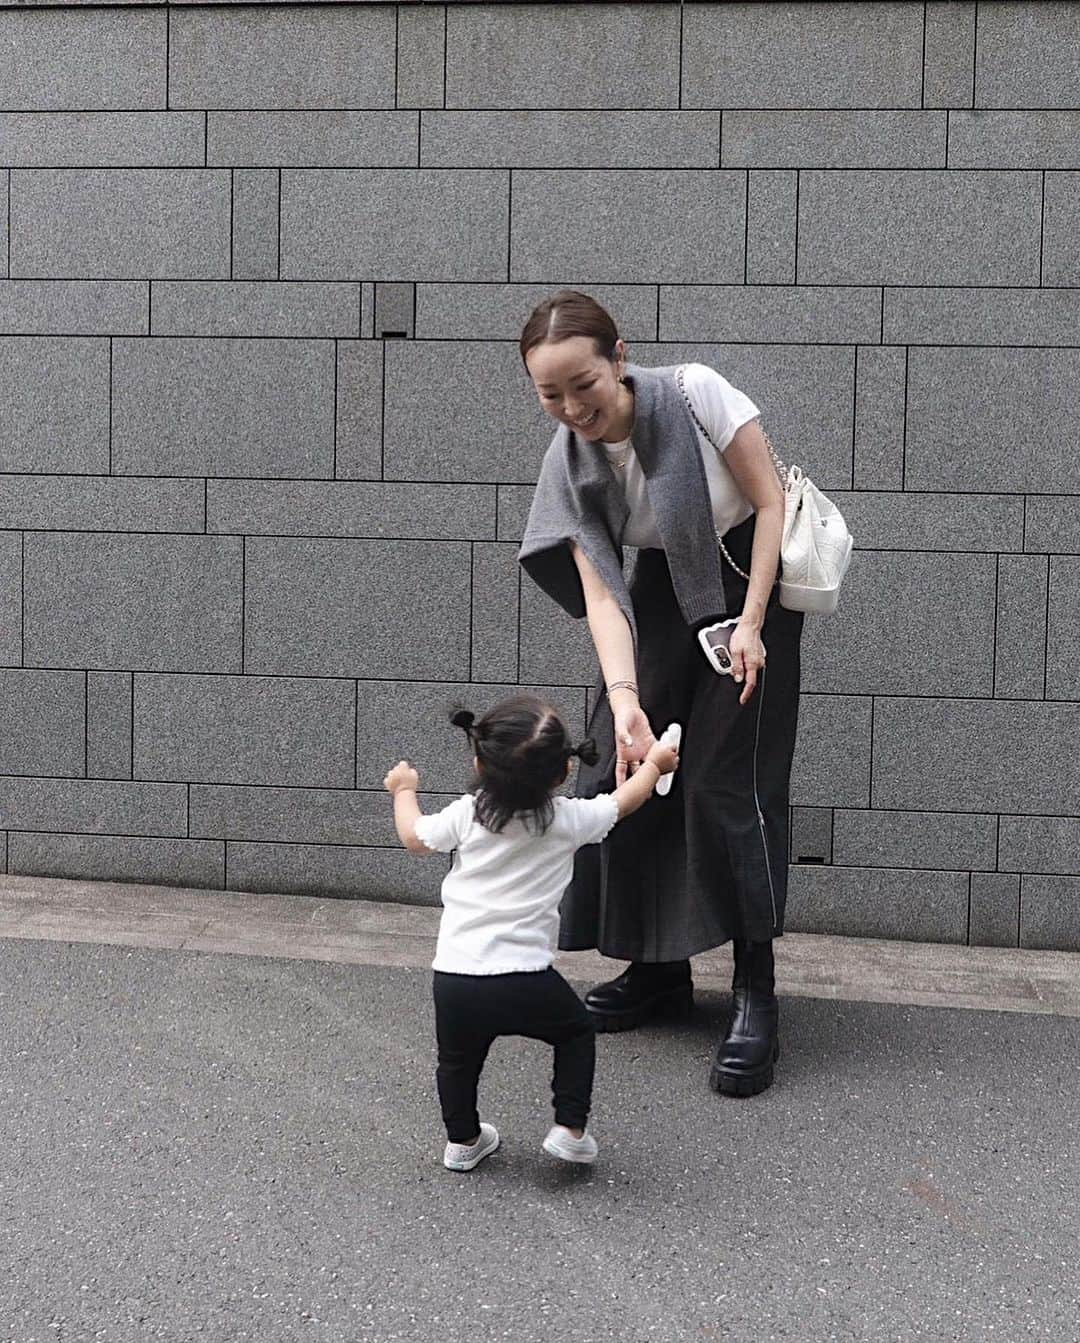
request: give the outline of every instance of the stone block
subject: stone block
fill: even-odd
[[[530,692],[553,704],[563,715],[575,742],[585,732],[585,693],[580,687],[436,682],[398,682],[386,680],[359,682],[357,724],[358,788],[380,788],[388,765],[402,758],[412,760],[420,775],[421,790],[459,795],[465,790],[472,774],[472,753],[463,731],[450,723],[449,715],[457,706],[469,709],[479,717],[501,699]]]
[[[516,544],[476,543],[472,547],[471,594],[471,626],[470,681],[514,682],[518,679],[519,595],[521,576]]]
[[[791,780],[791,801],[796,806],[867,807],[870,803],[872,719],[873,700],[863,697],[809,694],[801,696],[798,735]]]
[[[75,472],[84,474],[109,470],[109,343],[103,339],[23,336],[0,338],[0,384],[5,390],[0,400],[0,471],[23,473]]]
[[[297,284],[285,282],[192,283],[164,281],[153,285],[151,330],[155,336],[223,337],[358,337],[361,307],[358,284]]]
[[[281,278],[337,280],[372,277],[380,280],[485,281],[507,279],[508,173],[500,170],[287,169],[282,172],[281,231]]]
[[[0,161],[13,168],[80,168],[204,167],[205,140],[204,117],[199,112],[142,111],[88,112],[0,113]]]
[[[759,169],[748,172],[746,255],[746,284],[795,284],[798,199],[798,175],[795,171]]]
[[[229,242],[230,194],[228,173],[211,169],[75,169],[63,171],[28,169],[11,173],[10,232],[11,276],[32,278],[141,279],[223,279],[229,276]]]
[[[972,872],[971,877],[971,893],[968,943],[973,946],[1017,947],[1018,943],[1020,903],[1020,877],[994,873]]]
[[[974,85],[976,17],[977,5],[973,3],[945,3],[936,2],[925,5],[923,106],[927,108],[971,108],[973,100]]]
[[[604,6],[577,3],[562,5],[447,5],[447,36],[446,107],[491,109],[564,108],[675,108],[679,105],[680,17],[677,7],[664,4]]]
[[[124,479],[106,476],[0,475],[0,527],[38,530],[124,532],[204,532],[204,481],[194,479],[136,478]]]
[[[371,340],[338,341],[337,350],[337,373],[334,474],[338,478],[354,480],[378,480],[383,474],[384,362],[384,343]]]
[[[993,871],[996,865],[997,816],[946,812],[858,810],[837,809],[833,814],[833,862],[842,866],[960,871],[978,870]]]
[[[15,874],[212,889],[220,889],[224,884],[224,843],[219,841],[94,835],[72,835],[12,832],[9,837],[9,872]]]
[[[723,345],[683,342],[641,347],[634,353],[642,364],[664,366],[686,361],[699,361],[718,369],[728,380],[747,394],[762,411],[762,421],[782,459],[799,463],[820,488],[828,491],[849,489],[851,485],[854,384],[854,353],[851,348],[819,345]]]
[[[1024,499],[1007,495],[949,493],[945,494],[858,491],[854,493],[835,491],[830,496],[842,512],[860,550],[875,550],[997,553],[1022,550]]]
[[[20,778],[0,780],[0,814],[9,830],[139,836],[184,837],[187,829],[187,805],[186,786],[182,784],[111,782],[77,779]]]
[[[930,345],[996,345],[1009,346],[1074,345],[1080,342],[1080,293],[1074,290],[937,288],[886,288],[884,298],[884,340],[888,343]]]
[[[200,475],[267,477],[330,476],[333,468],[334,406],[333,348],[328,342],[284,339],[227,340],[153,339],[114,341],[112,426],[113,470],[119,474]]]
[[[1049,595],[1046,609],[1048,621],[1046,640],[1046,698],[1062,700],[1080,700],[1080,650],[1077,645],[1080,623],[1080,557],[1052,556],[1049,561]],[[1042,561],[1031,557],[1027,562],[1039,565]],[[1035,651],[1029,643],[1025,651],[1030,655]],[[1042,613],[1040,607],[1036,617]]]
[[[1080,206],[1080,172],[1050,172],[1045,174],[1045,198],[1043,224],[1042,283],[1049,285],[1080,286],[1080,232],[1076,227]]]
[[[954,810],[1022,815],[1071,815],[1080,792],[1080,762],[1075,747],[1080,731],[1080,704],[995,702],[940,698],[880,698],[875,702],[873,803],[878,807]]]
[[[824,867],[812,865],[794,865],[790,870],[786,925],[788,931],[891,939],[965,944],[967,940],[969,889],[968,873],[921,871],[914,873],[893,869]]]
[[[994,695],[998,699],[1032,700],[1042,698],[1046,669],[1047,634],[1048,562],[1045,556],[1003,555],[999,557],[998,568]],[[1072,698],[1076,695],[1065,695],[1061,698]]]
[[[249,538],[246,544],[245,618],[245,671],[275,675],[348,676],[385,676],[421,680],[440,672],[449,679],[467,680],[469,664],[469,546],[459,542]]]
[[[665,341],[702,340],[729,342],[765,342],[845,344],[878,340],[880,329],[880,291],[869,288],[753,284],[749,286],[691,285],[662,286],[660,292],[660,339]]]
[[[593,685],[600,675],[598,661],[586,620],[572,618],[522,572],[520,598],[519,675],[536,683]]]
[[[394,107],[395,13],[390,6],[280,6],[176,9],[171,15],[169,62],[170,105],[179,108],[219,109],[388,108]]]
[[[949,121],[949,164],[950,168],[1071,169],[1080,169],[1080,110],[1066,111],[998,111],[954,112]]]
[[[974,107],[979,108],[1075,108],[1077,104],[1076,54],[1080,46],[1080,9],[1069,3],[1036,4],[1006,3],[980,6],[978,17]]]
[[[207,485],[207,531],[213,533],[387,539],[448,540],[492,540],[495,529],[495,486],[289,481],[209,481]],[[0,504],[3,497],[3,484],[0,480]]]
[[[303,678],[148,674],[135,675],[134,700],[133,774],[136,779],[187,780],[192,782],[341,788],[355,785],[355,685],[350,681],[325,677]]]
[[[232,171],[232,258],[230,277],[237,280],[258,281],[277,280],[279,268],[279,233],[280,173],[274,169],[238,169]]]
[[[853,482],[856,489],[902,490],[904,475],[904,443],[906,400],[907,350],[892,346],[868,346],[857,349],[855,367],[855,411]]]
[[[385,350],[384,475],[389,480],[534,482],[556,425],[541,409],[516,347],[508,343],[452,341],[444,342],[389,342]]]
[[[792,863],[811,863],[828,864],[832,862],[833,844],[833,811],[829,808],[793,807],[792,811],[790,833],[790,859]]]
[[[1018,172],[976,172],[954,173],[919,171],[895,173],[855,170],[832,172],[811,170],[800,174],[798,281],[804,283],[947,285],[1037,285],[1039,281],[1041,182],[1039,174]]]
[[[362,282],[360,287],[361,291],[361,326],[360,335],[362,339],[370,340],[374,338],[374,300],[375,286],[373,282]]]
[[[0,532],[0,665],[19,666],[23,663],[22,643],[22,536],[15,532]]]
[[[0,775],[84,777],[86,748],[85,677],[83,672],[9,669],[0,669]]]
[[[130,779],[132,772],[132,674],[128,672],[112,672],[90,671],[87,675],[86,711],[87,717],[87,776],[93,779]],[[99,828],[107,830],[118,829],[133,834],[128,826],[103,825]],[[57,828],[67,830],[82,828],[65,823]],[[153,832],[181,834],[186,832],[182,829]]]
[[[1056,495],[1033,495],[1026,496],[1025,547],[1027,552],[1075,554],[1080,551],[1080,513],[1073,498]]]
[[[1080,878],[1073,876],[1044,876],[1024,875],[1021,880],[1019,944],[1023,948],[1080,952]]]
[[[397,26],[396,103],[400,108],[442,108],[445,100],[446,50],[446,7],[435,5],[406,5],[399,8]]]
[[[256,167],[405,167],[417,165],[418,113],[413,111],[372,111],[261,111],[209,112],[207,122],[207,164],[212,165]]]
[[[227,847],[227,889],[235,890],[306,895],[348,899],[361,899],[419,905],[438,905],[441,882],[450,865],[444,855],[421,859],[399,847],[391,848],[331,846],[230,841]]]
[[[423,166],[462,167],[637,169],[715,168],[719,162],[720,112],[598,110],[594,111],[520,110],[511,112],[445,111],[424,113],[421,123],[420,161]]]
[[[746,226],[746,181],[743,173],[718,170],[653,172],[632,170],[594,171],[587,174],[527,170],[514,173],[511,230],[510,279],[542,283],[557,275],[581,277],[582,282],[742,283],[743,279]],[[558,219],[575,221],[572,229],[552,227]]]
[[[148,330],[148,283],[131,281],[110,282],[49,280],[45,281],[0,281],[0,335],[78,336],[101,335],[146,335]],[[3,204],[3,190],[0,186],[0,208]]]
[[[721,166],[746,168],[891,169],[945,167],[946,118],[944,113],[895,110],[883,111],[728,111],[723,114]]]
[[[41,666],[205,672],[237,672],[241,671],[242,543],[236,538],[45,532],[26,535],[24,566],[24,645],[27,662]]]
[[[377,282],[375,286],[374,315],[374,335],[376,339],[397,338],[411,338],[414,333],[414,324],[416,285],[410,282]]]
[[[810,3],[795,5],[692,4],[684,9],[683,37],[682,102],[685,107],[757,108],[915,108],[921,101],[923,21],[921,9],[906,3],[850,4]]]
[[[1072,442],[1075,430],[1075,388],[1080,377],[1080,349],[959,348],[912,348],[909,353],[905,484],[908,490],[971,490],[975,481],[990,483],[996,492],[1077,492],[1080,488],[1080,471]]]
[[[17,9],[0,10],[0,87],[5,111],[32,111],[164,108],[166,93],[166,14],[163,8],[139,12],[119,8],[76,11],[66,8],[21,12]]]
[[[534,492],[534,486],[504,485],[497,486],[497,540],[519,543],[523,535]]]
[[[993,690],[996,558],[988,555],[878,552],[864,551],[855,556],[846,578],[838,612],[827,621],[808,621],[803,639],[803,687],[810,692],[919,695],[931,684],[937,694],[945,696],[990,696]]]
[[[559,287],[554,284],[528,285],[502,284],[421,284],[417,285],[416,336],[425,339],[454,340],[518,340],[530,312]],[[650,341],[657,337],[657,288],[651,285],[588,285],[588,292],[611,313],[623,338],[629,341]]]
[[[254,787],[192,784],[190,790],[190,831],[192,836],[233,840],[288,843],[397,846],[391,801],[381,786],[375,792],[350,789]],[[453,799],[446,795],[424,795],[420,804],[427,811],[435,811]]]
[[[1006,816],[1000,817],[998,867],[1002,872],[1068,875],[1080,874],[1080,819],[1075,817],[1031,816]]]

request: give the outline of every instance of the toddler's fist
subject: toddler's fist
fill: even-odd
[[[673,749],[657,740],[649,750],[646,758],[654,764],[662,775],[673,772],[678,766],[679,762],[678,753]]]
[[[419,774],[407,761],[402,760],[391,769],[384,778],[384,786],[392,795],[404,788],[416,790],[419,784]]]

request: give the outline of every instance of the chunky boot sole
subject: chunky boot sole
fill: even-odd
[[[709,1084],[711,1089],[721,1095],[739,1098],[746,1098],[760,1094],[772,1086],[774,1079],[774,1066],[781,1052],[777,1042],[771,1061],[752,1073],[732,1073],[722,1068],[714,1062],[710,1071]]]
[[[609,1033],[630,1030],[657,1016],[663,1016],[674,1019],[689,1015],[693,1007],[693,989],[691,984],[684,984],[660,994],[653,996],[631,1008],[613,1012],[598,1011],[586,1004],[587,1011],[598,1033]]]

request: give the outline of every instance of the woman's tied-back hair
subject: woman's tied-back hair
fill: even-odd
[[[610,361],[615,361],[615,347],[619,337],[615,322],[605,308],[589,296],[576,290],[561,290],[539,304],[527,319],[520,338],[519,347],[523,363],[530,350],[546,342],[556,343],[576,336],[585,336],[593,339],[597,353]]]
[[[575,755],[588,764],[595,764],[598,757],[595,745],[590,738],[573,747],[564,721],[552,706],[534,696],[522,694],[499,702],[478,720],[472,712],[461,708],[451,714],[451,722],[465,731],[478,761],[478,769],[468,789],[475,794],[476,817],[486,829],[499,834],[511,818],[518,815],[529,828],[543,834],[555,814],[551,794],[563,781],[568,760]]]

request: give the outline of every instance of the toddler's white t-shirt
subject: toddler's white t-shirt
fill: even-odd
[[[455,851],[452,867],[442,883],[443,912],[432,969],[449,973],[485,975],[544,970],[551,965],[557,946],[560,901],[572,877],[574,854],[578,848],[604,839],[618,819],[617,803],[611,793],[588,799],[553,798],[554,814],[550,827],[542,834],[527,828],[524,822],[514,817],[499,834],[488,830],[476,820],[474,796],[467,793],[436,814],[421,816],[415,824],[415,835],[430,849],[441,852]]]

